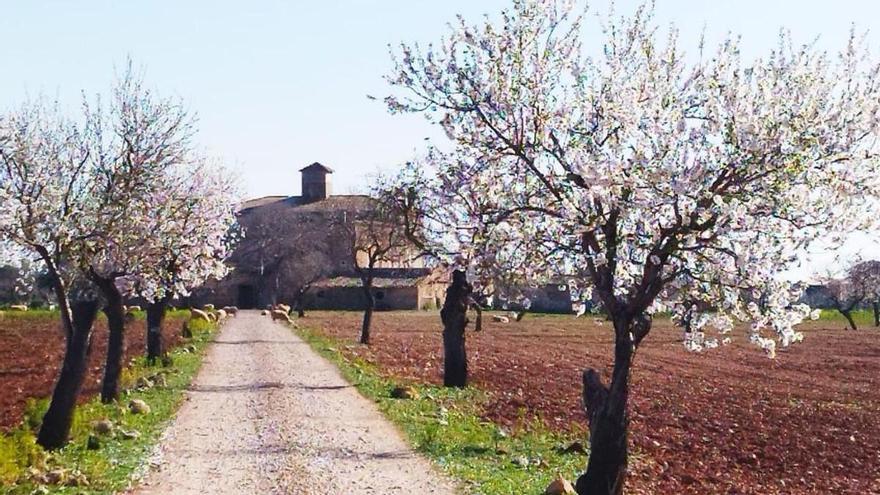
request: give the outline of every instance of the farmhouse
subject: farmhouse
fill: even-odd
[[[317,162],[301,169],[302,192],[301,196],[270,196],[249,200],[240,205],[237,215],[242,237],[230,259],[233,270],[225,280],[207,284],[193,294],[192,304],[212,303],[222,305],[235,305],[241,308],[257,308],[280,302],[316,309],[362,309],[366,300],[355,267],[366,265],[365,253],[357,251],[353,238],[359,227],[355,220],[359,214],[373,207],[375,201],[366,195],[333,195],[332,190],[332,169]],[[392,261],[383,261],[376,265],[373,293],[378,309],[416,309],[437,307],[446,285],[443,271],[434,269],[414,257],[414,248],[397,254]]]

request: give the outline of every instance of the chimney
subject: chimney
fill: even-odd
[[[332,188],[330,174],[332,174],[333,170],[317,162],[316,162],[300,170],[302,183],[302,197],[304,202],[309,203],[322,200],[328,198],[332,193]]]

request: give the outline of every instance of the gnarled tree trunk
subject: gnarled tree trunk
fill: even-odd
[[[628,318],[615,319],[615,358],[610,386],[603,385],[599,373],[592,369],[585,370],[583,376],[583,399],[590,425],[590,455],[586,472],[578,478],[575,489],[579,495],[622,495],[628,459],[628,430],[629,426],[628,407],[629,378],[635,347],[632,337],[634,333],[632,327],[634,319]]]
[[[106,305],[104,309],[108,322],[108,341],[106,358],[101,390],[101,401],[106,404],[117,400],[119,395],[119,378],[121,373],[124,348],[125,318],[122,296],[115,284],[114,280],[97,277],[91,277],[106,300]]]
[[[466,274],[456,269],[453,273],[452,282],[446,292],[446,298],[440,314],[443,325],[444,369],[444,387],[466,387],[468,376],[465,333],[468,322],[467,311],[471,298],[472,287],[467,281]]]
[[[857,330],[857,326],[852,316],[851,310],[847,310],[841,309],[840,312],[846,319],[849,325],[852,330]]]
[[[51,399],[50,405],[43,418],[41,427],[36,442],[47,449],[60,448],[67,442],[77,398],[81,388],[87,366],[87,355],[90,342],[92,327],[98,311],[98,301],[76,302],[71,305],[70,332],[68,339],[63,362]]]
[[[370,342],[371,328],[372,318],[375,306],[375,298],[372,292],[372,280],[364,279],[363,282],[363,287],[365,302],[365,307],[360,338],[360,344],[369,344]]]
[[[162,356],[162,328],[165,316],[167,305],[170,300],[169,296],[163,298],[148,304],[146,310],[147,323],[146,346],[146,356],[149,364],[154,364]]]

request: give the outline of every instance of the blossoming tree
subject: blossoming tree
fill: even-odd
[[[210,279],[221,279],[229,270],[225,262],[236,239],[233,230],[235,223],[234,209],[238,199],[238,180],[224,168],[198,157],[189,157],[189,161],[166,173],[162,181],[162,188],[155,190],[151,202],[154,206],[149,224],[150,236],[144,239],[150,262],[127,279],[134,293],[148,300],[147,313],[147,360],[153,362],[162,355],[161,331],[166,309],[173,298],[189,296],[190,291]]]
[[[784,35],[778,48],[757,61],[742,61],[736,38],[689,58],[679,48],[675,30],[659,39],[650,8],[640,8],[630,17],[607,20],[602,29],[605,39],[601,52],[590,58],[582,47],[583,15],[572,2],[517,0],[499,19],[472,26],[460,18],[443,42],[426,48],[404,45],[394,54],[395,70],[387,79],[398,90],[386,100],[392,112],[419,112],[441,125],[453,143],[446,157],[433,161],[428,180],[477,195],[490,213],[462,217],[472,230],[480,232],[479,246],[495,246],[495,250],[478,249],[465,259],[468,271],[515,270],[522,280],[569,279],[569,287],[580,296],[595,292],[613,321],[614,361],[608,386],[596,370],[585,370],[583,396],[590,423],[591,460],[575,486],[579,494],[622,493],[628,456],[628,404],[630,373],[638,346],[650,334],[652,314],[664,308],[678,315],[700,301],[715,309],[714,317],[693,319],[718,326],[701,328],[702,338],[732,332],[734,321],[751,321],[749,338],[771,352],[802,338],[794,328],[810,309],[792,304],[798,292],[774,277],[803,248],[818,238],[833,239],[868,224],[880,187],[876,140],[880,119],[880,71],[854,37],[838,57],[830,57],[810,45],[797,47]]]
[[[57,108],[38,100],[8,114],[0,126],[0,236],[41,261],[57,302],[66,343],[62,366],[38,435],[38,443],[47,448],[56,448],[65,444],[71,424],[77,396],[85,374],[92,327],[99,307],[94,294],[84,283],[75,261],[78,244],[96,234],[95,226],[86,214],[89,200],[94,195],[93,169],[94,162],[89,160],[89,133],[60,114]]]
[[[93,194],[86,203],[84,215],[94,225],[93,234],[76,243],[77,259],[84,276],[98,288],[105,302],[104,310],[108,320],[108,344],[101,394],[102,402],[117,400],[124,347],[125,319],[123,303],[125,298],[134,295],[131,284],[125,283],[125,277],[130,277],[158,262],[153,243],[156,231],[156,198],[167,186],[167,178],[192,159],[193,152],[190,141],[193,130],[193,119],[179,102],[159,97],[145,86],[129,64],[128,69],[116,83],[109,108],[105,110],[98,99],[96,104],[85,104],[86,128],[92,137],[88,158],[92,165]]]

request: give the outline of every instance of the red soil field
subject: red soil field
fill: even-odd
[[[0,431],[7,431],[20,423],[28,399],[48,397],[52,392],[63,357],[64,339],[58,318],[45,315],[10,315],[0,316]],[[84,401],[100,392],[100,381],[106,356],[107,334],[106,318],[100,317],[96,323],[93,332],[88,372],[79,400]],[[137,320],[127,324],[126,331],[124,363],[145,353],[145,321]],[[163,345],[172,346],[179,342],[181,320],[168,316],[163,329]]]
[[[680,332],[666,321],[658,321],[636,355],[631,395],[632,448],[628,493],[653,494],[851,494],[880,493],[880,330],[872,328],[846,332],[841,323],[822,321],[802,325],[806,341],[784,350],[771,360],[739,332],[731,345],[701,353],[688,353],[681,343]],[[487,323],[482,333],[467,333],[471,384],[492,393],[483,415],[492,421],[513,426],[520,418],[540,418],[557,431],[574,432],[587,426],[580,402],[581,370],[589,366],[603,371],[606,382],[610,374],[612,343],[610,325],[589,317],[527,315],[521,323]],[[354,345],[362,316],[357,313],[312,312],[301,323],[351,344],[343,347],[344,352],[362,357],[402,380],[441,383],[441,327],[436,313],[376,313],[371,347]]]

